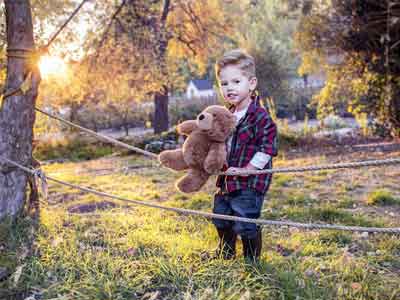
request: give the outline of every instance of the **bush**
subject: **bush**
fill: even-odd
[[[368,194],[366,201],[367,205],[387,205],[400,204],[400,200],[396,198],[388,191],[383,189],[379,189],[372,192]]]
[[[174,129],[156,135],[154,134],[146,137],[140,141],[135,143],[135,146],[150,152],[158,153],[164,150],[175,148],[175,147],[178,142],[178,138],[179,136],[175,128],[172,128]]]
[[[34,150],[34,157],[40,160],[66,159],[76,161],[83,160],[87,160],[94,159],[105,156],[113,153],[113,147],[109,145],[98,142],[95,144],[91,143],[87,143],[79,139],[69,138],[65,138],[56,142],[52,141],[46,142],[41,142],[37,143]]]

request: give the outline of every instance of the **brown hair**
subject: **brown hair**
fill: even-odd
[[[255,65],[254,58],[241,49],[234,49],[224,53],[222,57],[216,62],[215,66],[215,70],[217,77],[219,77],[220,71],[228,65],[234,65],[238,67],[249,76],[255,76]]]

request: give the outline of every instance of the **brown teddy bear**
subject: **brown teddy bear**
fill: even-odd
[[[182,123],[177,126],[177,133],[188,136],[183,145],[182,149],[170,150],[163,151],[159,155],[159,161],[164,166],[176,170],[184,170],[189,169],[187,174],[176,182],[176,186],[181,192],[188,193],[198,191],[204,185],[211,174],[215,173],[221,169],[226,161],[226,150],[225,141],[233,131],[236,123],[234,115],[225,107],[218,105],[211,105],[199,114],[196,120],[189,120]]]

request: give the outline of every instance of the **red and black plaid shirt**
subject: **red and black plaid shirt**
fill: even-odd
[[[249,106],[245,116],[241,120],[237,126],[233,134],[230,152],[227,159],[228,167],[246,167],[253,157],[258,152],[262,152],[270,155],[271,159],[263,169],[268,169],[272,168],[272,157],[277,155],[277,129],[268,112],[260,103],[258,97],[253,99]],[[263,194],[267,192],[272,178],[272,174],[260,174],[260,175],[238,176],[228,176],[222,175],[218,176],[216,185],[223,191],[228,192],[232,192],[238,190],[251,188],[256,190]]]

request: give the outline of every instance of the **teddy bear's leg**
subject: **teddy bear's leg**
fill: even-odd
[[[188,166],[185,161],[183,155],[182,149],[177,149],[175,150],[167,150],[160,153],[158,157],[159,160],[162,165],[171,169],[179,171],[180,170],[184,170],[188,168]]]
[[[207,156],[204,162],[204,168],[208,174],[213,174],[221,170],[223,166],[226,161],[226,147],[224,143],[213,143],[211,146]]]
[[[176,183],[176,187],[182,192],[187,193],[195,192],[201,189],[201,188],[206,182],[210,175],[206,172],[202,171],[203,170],[190,169],[189,172]]]

